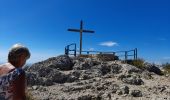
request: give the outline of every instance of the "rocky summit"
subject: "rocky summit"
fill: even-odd
[[[144,69],[140,69],[134,66],[124,63],[120,60],[114,61],[103,61],[99,59],[89,58],[71,58],[65,55],[60,55],[62,56],[54,57],[50,58],[44,61],[40,62],[34,64],[26,70],[27,73],[28,89],[33,97],[37,100],[170,100],[170,76],[165,76],[160,74],[161,70],[154,65],[146,63]]]

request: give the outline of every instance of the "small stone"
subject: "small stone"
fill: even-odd
[[[116,91],[118,92],[116,92],[118,95],[129,94],[129,87],[127,86],[121,86],[119,90]]]
[[[123,94],[121,90],[117,90],[117,92],[115,92],[119,95],[122,95]]]
[[[139,90],[132,90],[131,93],[132,96],[135,97],[142,97],[142,92]]]
[[[120,89],[121,90],[123,94],[129,94],[129,87],[127,86],[124,86],[120,87]]]
[[[37,90],[38,88],[38,86],[32,86],[32,89]]]
[[[86,95],[78,97],[78,100],[91,100],[93,96],[89,94],[87,95]]]
[[[143,85],[144,83],[142,79],[134,77],[129,77],[131,78],[124,78],[121,80],[125,83],[133,85]]]

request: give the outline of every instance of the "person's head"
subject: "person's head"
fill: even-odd
[[[20,44],[16,44],[14,45],[13,45],[9,52],[8,57],[8,62],[12,64],[13,66],[17,67],[21,67],[25,64],[27,59],[29,59],[31,54],[30,53],[27,47],[24,46]]]

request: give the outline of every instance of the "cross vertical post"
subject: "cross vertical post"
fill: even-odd
[[[81,56],[82,46],[82,36],[83,24],[82,20],[81,19],[80,26],[80,53],[79,53]]]
[[[90,33],[94,33],[94,31],[88,30],[84,30],[83,27],[83,21],[81,19],[80,24],[80,29],[68,29],[68,31],[77,32],[81,33],[80,34],[80,48],[79,53],[81,56],[82,52],[82,36],[83,32]]]

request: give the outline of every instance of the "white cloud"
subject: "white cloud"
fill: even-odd
[[[103,42],[98,45],[110,47],[114,46],[118,46],[118,43],[117,42],[109,41],[105,41],[107,42]]]
[[[94,48],[90,48],[89,51],[94,51]]]

